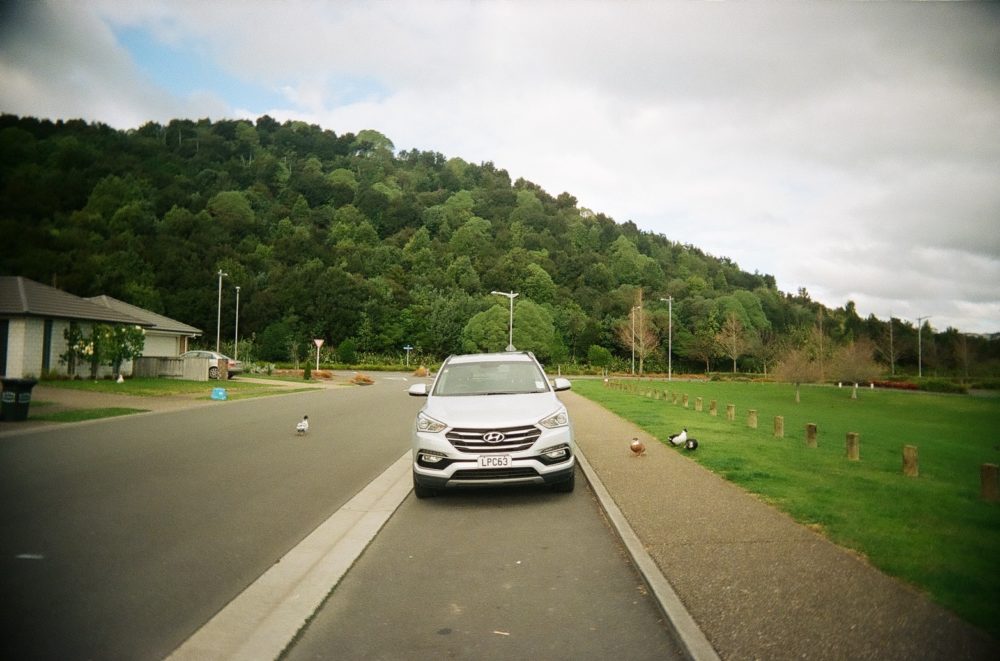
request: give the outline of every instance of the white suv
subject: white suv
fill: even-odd
[[[413,482],[415,495],[419,498],[431,496],[441,489],[459,487],[547,484],[557,491],[570,492],[574,490],[575,468],[573,432],[567,411],[555,392],[570,389],[570,381],[557,377],[551,384],[533,354],[526,352],[500,353],[451,356],[442,365],[430,390],[425,383],[413,385],[408,391],[411,396],[427,397],[427,402],[417,415],[412,434]]]

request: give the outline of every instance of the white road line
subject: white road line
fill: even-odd
[[[169,660],[242,659],[276,659],[296,635],[406,497],[412,488],[411,455],[408,451],[252,584],[169,656]]]

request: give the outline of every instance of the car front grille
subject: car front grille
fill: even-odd
[[[530,447],[541,435],[541,430],[534,426],[521,426],[523,427],[480,429],[453,429],[446,434],[448,439],[456,449],[462,452],[477,453],[506,453],[524,450]],[[503,435],[503,440],[496,442],[487,442],[485,438],[498,433]]]
[[[509,468],[468,470],[459,470],[455,472],[451,479],[456,480],[482,480],[486,481],[493,480],[525,478],[533,478],[538,476],[538,472],[533,467],[513,467]]]

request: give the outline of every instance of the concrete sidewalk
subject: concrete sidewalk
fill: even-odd
[[[1000,659],[999,643],[910,588],[878,571],[853,554],[837,546],[598,405],[578,395],[566,392],[560,395],[572,413],[578,446],[662,573],[722,659]],[[634,457],[628,444],[634,436],[646,441],[647,455]]]

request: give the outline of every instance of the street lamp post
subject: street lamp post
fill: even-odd
[[[515,350],[512,340],[513,326],[513,310],[514,300],[520,293],[508,292],[492,291],[491,294],[504,296],[509,298],[510,303],[509,324],[509,343],[506,350],[511,351]]]
[[[637,306],[632,307],[630,312],[631,320],[631,374],[635,375],[635,310],[639,308]]]
[[[236,294],[235,325],[233,355],[235,361],[238,357],[238,333],[239,311],[239,300],[240,286],[235,287]]]
[[[660,300],[668,302],[668,381],[672,381],[672,299],[672,295],[667,298],[660,298]]]
[[[917,317],[918,325],[918,378],[922,378],[922,327],[923,321],[930,318],[930,316],[924,316],[922,317]]]
[[[222,285],[222,277],[228,277],[228,274],[219,269],[218,274],[218,295],[217,318],[216,352],[219,352],[220,344],[221,320],[221,307]]]

